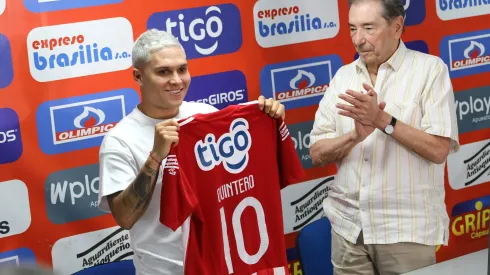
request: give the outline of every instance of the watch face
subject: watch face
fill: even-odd
[[[391,125],[389,125],[385,128],[385,132],[389,134],[392,134],[394,129],[395,128]]]

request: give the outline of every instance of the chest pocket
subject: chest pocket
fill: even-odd
[[[422,110],[419,104],[415,102],[411,101],[392,101],[386,103],[385,111],[396,118],[400,121],[411,126],[419,129],[421,128]]]

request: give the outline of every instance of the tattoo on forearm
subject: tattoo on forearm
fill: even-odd
[[[136,206],[135,205],[135,210],[139,209],[142,205],[145,205],[148,200],[151,193],[150,191],[152,183],[152,178],[157,175],[157,170],[154,169],[149,166],[145,163],[146,172],[140,173],[137,177],[133,183],[133,187],[134,191],[138,197],[139,200]]]

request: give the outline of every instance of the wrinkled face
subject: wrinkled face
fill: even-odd
[[[382,15],[383,7],[379,1],[362,1],[352,5],[349,11],[349,18],[350,34],[354,45],[361,59],[369,66],[384,63],[396,51],[401,33],[403,20],[401,16],[390,23],[385,20]]]
[[[152,53],[149,61],[143,68],[135,69],[134,74],[137,83],[141,86],[143,102],[155,109],[169,110],[177,108],[181,105],[187,92],[191,79],[188,69],[185,53],[180,47],[169,47]]]

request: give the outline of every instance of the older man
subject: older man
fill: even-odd
[[[407,49],[401,38],[404,27],[405,12],[401,0],[350,0],[349,24],[352,41],[359,55],[359,59],[339,69],[319,105],[311,134],[311,147],[310,152],[314,165],[321,166],[333,162],[337,162],[338,172],[336,178],[323,205],[325,213],[332,225],[332,258],[335,274],[398,274],[420,268],[435,263],[435,250],[437,245],[447,245],[449,220],[445,207],[444,164],[449,153],[457,151],[459,146],[453,90],[446,65],[437,57]]]
[[[160,208],[160,196],[162,185],[163,166],[172,145],[176,145],[179,140],[179,126],[176,120],[200,113],[210,113],[218,110],[214,107],[203,103],[184,102],[184,98],[189,87],[191,80],[184,50],[178,40],[169,33],[153,29],[145,32],[136,40],[132,53],[133,63],[133,76],[141,91],[142,102],[130,114],[124,118],[106,135],[100,149],[100,175],[99,208],[112,214],[119,226],[129,230],[137,275],[172,275],[183,274],[184,257],[183,232],[181,228],[175,231],[162,225],[159,220]],[[285,107],[276,101],[259,96],[258,107],[273,118],[284,117]]]

